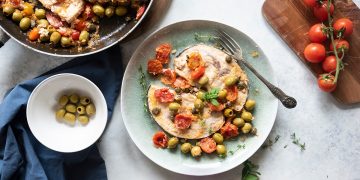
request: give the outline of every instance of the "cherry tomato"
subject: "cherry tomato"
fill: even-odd
[[[162,148],[166,148],[167,146],[168,139],[166,134],[164,132],[160,131],[156,133],[153,136],[153,142],[155,146],[159,148],[159,147]]]
[[[165,69],[162,74],[161,81],[163,83],[166,85],[170,85],[174,83],[176,80],[176,75],[175,71],[174,71],[170,69]]]
[[[201,139],[199,143],[199,145],[203,152],[204,150],[204,152],[209,154],[215,151],[216,149],[216,143],[213,138],[206,137],[206,138]]]
[[[177,114],[175,117],[174,121],[175,125],[178,129],[183,130],[188,129],[191,125],[193,118],[193,116],[192,115],[184,114]]]
[[[195,69],[195,70],[191,72],[191,78],[194,80],[196,80],[200,78],[204,75],[205,71],[205,66],[201,66]]]
[[[322,62],[325,58],[325,53],[326,55],[325,48],[322,44],[314,43],[309,43],[311,44],[307,45],[304,51],[304,55],[305,57],[309,62],[316,63]]]
[[[337,61],[335,56],[329,56],[323,61],[322,66],[323,70],[326,72],[331,73],[331,72],[335,72],[337,65]]]
[[[28,37],[28,39],[32,41],[34,41],[38,39],[40,37],[39,30],[38,28],[34,28],[29,32]]]
[[[134,19],[139,20],[141,18],[145,11],[146,7],[144,4],[143,6],[139,7],[136,14],[136,18]]]
[[[155,90],[154,94],[156,99],[160,102],[164,103],[173,102],[174,100],[174,94],[170,92],[168,88],[163,88]]]
[[[183,89],[190,88],[191,85],[190,84],[187,80],[182,77],[177,77],[175,81],[172,85],[174,88],[178,88]]]
[[[317,5],[317,1],[315,0],[304,0],[304,2],[307,6],[311,7],[315,7]]]
[[[216,106],[211,103],[207,103],[207,104],[211,111],[222,111],[225,107],[225,105],[224,104],[220,104],[217,106]]]
[[[155,75],[160,74],[161,74],[163,70],[163,66],[161,62],[158,60],[149,60],[148,63],[148,68],[147,66],[148,73]]]
[[[336,21],[333,26],[334,30],[338,37],[347,37],[351,35],[353,31],[353,23],[350,19],[346,18],[341,18]]]
[[[194,70],[200,66],[203,65],[202,58],[200,54],[201,53],[196,52],[192,52],[189,56],[188,54],[187,65],[190,70]]]
[[[76,21],[75,19],[74,25],[76,30],[81,31],[85,29],[86,27],[86,22],[83,20],[81,20],[77,19]]]
[[[323,29],[326,27],[323,24],[320,23],[313,25],[310,29],[308,33],[310,41],[316,43],[320,43],[324,42],[327,38],[326,34],[324,34]]]
[[[220,132],[224,137],[225,138],[227,139],[238,136],[239,132],[238,131],[237,125],[236,127],[235,125],[230,123],[231,122],[227,122],[222,128],[221,126]]]
[[[157,48],[156,46],[156,59],[158,60],[163,64],[167,64],[169,62],[171,50],[172,49],[171,45],[167,43],[162,43],[164,44],[160,44]]]
[[[237,99],[238,95],[238,91],[237,86],[230,86],[232,87],[228,87],[226,88],[227,94],[226,99],[229,101],[235,101]]]
[[[73,31],[71,35],[72,39],[76,41],[77,40],[79,40],[80,33],[78,32],[80,31]]]
[[[338,39],[334,40],[334,41],[338,54],[339,58],[340,57],[342,56],[342,52],[347,52],[349,50],[350,46],[351,45],[347,42],[349,41],[343,40],[339,40]],[[331,42],[329,48],[332,51],[334,51],[333,45]]]
[[[318,85],[320,89],[326,92],[331,92],[335,90],[336,88],[335,77],[333,75],[329,74],[321,74],[318,79]]]
[[[316,18],[322,22],[327,20],[328,18],[328,10],[327,12],[328,6],[328,1],[323,1],[321,5],[316,5],[313,10],[313,12]],[[334,11],[334,7],[332,3],[331,2],[330,10],[330,14],[332,15]]]

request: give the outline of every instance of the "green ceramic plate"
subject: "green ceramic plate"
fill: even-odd
[[[214,153],[210,155],[204,153],[200,159],[192,158],[189,154],[185,155],[181,153],[179,146],[176,150],[162,149],[158,149],[153,146],[152,139],[153,134],[161,129],[154,120],[150,118],[149,114],[145,112],[143,107],[142,90],[139,81],[140,74],[138,70],[141,65],[146,75],[147,80],[152,84],[161,84],[158,79],[152,78],[146,73],[147,61],[155,56],[155,48],[160,44],[166,42],[172,44],[173,48],[177,50],[177,54],[172,54],[173,57],[187,47],[200,43],[214,45],[214,42],[208,38],[217,29],[223,30],[232,36],[242,47],[244,58],[272,83],[276,82],[273,71],[269,62],[261,49],[247,36],[236,29],[221,23],[201,20],[192,20],[176,23],[168,26],[150,35],[137,49],[133,55],[126,69],[122,85],[121,96],[121,110],[124,123],[129,134],[132,139],[137,146],[146,156],[159,165],[167,169],[178,173],[190,175],[209,175],[223,172],[233,168],[241,164],[258,150],[265,140],[270,132],[274,123],[278,106],[278,102],[266,87],[250,72],[242,66],[246,71],[250,79],[249,97],[256,100],[257,104],[256,108],[253,113],[256,118],[253,123],[258,130],[257,136],[247,138],[244,142],[239,138],[225,142],[228,152],[226,158],[220,158]],[[254,51],[258,52],[259,56],[255,58],[250,53]]]

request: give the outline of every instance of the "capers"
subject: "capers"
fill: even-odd
[[[173,137],[169,139],[168,144],[168,148],[176,148],[177,144],[178,146],[179,140],[177,137]]]
[[[232,122],[235,126],[239,127],[243,127],[245,123],[245,121],[241,118],[235,118]]]
[[[191,148],[191,154],[193,157],[197,157],[201,156],[202,151],[200,147],[199,146],[195,146]]]
[[[81,124],[84,125],[88,124],[89,120],[89,117],[85,115],[81,115],[77,117],[79,118],[78,119]]]
[[[35,15],[37,18],[38,19],[44,19],[45,17],[46,12],[45,11],[44,9],[36,9],[35,11]]]
[[[161,109],[156,107],[154,108],[153,108],[151,112],[152,112],[153,115],[157,116],[161,111]]]
[[[234,117],[235,114],[234,113],[232,109],[225,109],[224,114],[224,116],[230,118],[230,117]]]
[[[123,6],[118,6],[115,11],[116,15],[119,16],[125,16],[123,15],[127,14],[127,8]]]
[[[180,109],[180,104],[175,102],[173,102],[169,104],[169,109],[172,111],[176,111],[174,112],[178,111],[179,107]]]
[[[196,95],[198,99],[204,100],[205,96],[205,93],[203,91],[199,91],[199,93],[198,91]]]
[[[217,154],[222,155],[226,154],[226,147],[223,145],[218,145],[217,144],[216,149]]]
[[[84,106],[89,104],[91,101],[88,97],[81,97],[80,100],[80,104],[84,105]]]
[[[20,29],[24,31],[28,30],[29,29],[31,25],[31,21],[30,18],[26,17],[25,17],[21,19],[19,25]]]
[[[195,108],[200,110],[204,108],[204,104],[202,100],[200,99],[196,99],[194,103],[194,106]]]
[[[66,95],[64,95],[60,97],[58,103],[60,104],[58,105],[64,106],[68,103],[69,99]]]
[[[246,110],[251,111],[254,109],[256,102],[254,100],[248,99],[245,104],[245,108]]]
[[[66,114],[65,112],[64,118],[65,122],[66,122],[71,125],[75,125],[76,118],[75,114],[67,112]]]
[[[104,8],[100,5],[98,4],[97,4],[93,6],[92,9],[95,14],[100,17],[103,17],[105,12]]]
[[[234,76],[228,76],[225,80],[225,85],[228,86],[232,86],[236,84],[238,80],[238,78]]]
[[[96,110],[94,105],[92,104],[88,104],[86,107],[86,113],[91,116],[91,115],[95,114]]]
[[[81,31],[80,35],[79,36],[79,40],[82,45],[86,45],[88,43],[89,37],[89,32],[85,31]]]
[[[245,134],[249,133],[252,129],[252,125],[249,123],[245,123],[243,127],[242,126],[241,131]]]
[[[108,6],[105,10],[105,15],[109,18],[113,16],[115,11],[115,8],[112,6]]]
[[[61,38],[61,34],[58,32],[56,31],[52,33],[50,37],[50,42],[54,44],[57,44],[60,40]]]
[[[15,10],[15,8],[13,6],[9,5],[5,5],[3,8],[3,13],[5,16],[9,16],[13,14]]]
[[[229,55],[228,54],[225,58],[225,60],[227,63],[231,63],[232,61],[232,57]]]
[[[81,115],[86,113],[85,108],[85,107],[81,105],[76,108],[77,112],[77,113]]]
[[[186,153],[190,152],[190,151],[192,147],[193,146],[189,143],[184,143],[183,145],[182,143],[180,150],[181,148],[181,152],[186,154]]]
[[[219,91],[218,96],[220,99],[225,99],[227,95],[227,90],[223,89]]]
[[[64,116],[66,112],[65,109],[59,109],[56,113],[56,119],[59,120],[63,120]]]
[[[45,19],[41,19],[37,21],[38,26],[46,28],[49,24],[49,22]]]
[[[252,121],[253,117],[251,113],[246,111],[243,111],[241,115],[241,118],[246,121],[248,122]]]
[[[65,107],[66,111],[73,113],[74,113],[78,110],[76,110],[76,106],[73,104],[67,104]]]
[[[63,47],[67,47],[71,46],[71,42],[70,38],[66,37],[61,37],[61,41],[60,39],[61,43],[61,44]]]
[[[12,20],[16,22],[22,21],[21,20],[23,17],[22,13],[18,10],[16,10],[12,15]]]
[[[224,139],[222,135],[219,133],[214,133],[212,137],[217,144],[222,144]]]
[[[175,92],[178,94],[181,93],[182,89],[181,91],[181,88],[177,88],[179,87],[175,88]]]
[[[199,82],[198,80],[199,85],[203,86],[207,84],[209,82],[209,78],[205,75],[203,75],[199,80]]]
[[[74,103],[78,103],[79,99],[79,96],[76,94],[72,94],[69,98],[70,102],[76,104]]]

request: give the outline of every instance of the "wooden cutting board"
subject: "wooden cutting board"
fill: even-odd
[[[306,65],[317,78],[322,72],[321,64],[312,64],[307,62],[304,58],[303,51],[306,45],[310,43],[307,33],[311,26],[317,22],[316,18],[313,15],[312,9],[306,7],[302,0],[266,0],[263,6],[262,11],[264,16],[267,21],[287,44]],[[332,94],[338,101],[344,104],[351,104],[360,103],[360,9],[350,0],[336,0],[334,16],[335,20],[341,17],[348,17],[354,22],[354,31],[352,35],[346,39],[350,42],[350,50],[344,59],[346,65],[344,70],[340,74],[337,89]],[[325,46],[328,48],[328,42]],[[314,78],[314,83],[318,83],[315,80]]]

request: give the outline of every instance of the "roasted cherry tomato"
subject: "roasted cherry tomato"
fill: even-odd
[[[134,19],[139,20],[141,18],[145,11],[146,7],[144,4],[143,6],[139,7],[136,14],[136,18]]]
[[[39,30],[38,28],[34,28],[29,32],[28,36],[29,40],[34,41],[38,39],[40,37]]]
[[[155,90],[154,94],[156,99],[160,102],[164,103],[173,102],[174,100],[174,94],[170,92],[168,88],[163,88]]]
[[[156,49],[156,59],[160,61],[163,64],[167,64],[169,62],[171,50],[171,45],[167,43],[163,43],[165,44],[160,44]]]
[[[318,4],[317,1],[318,0],[304,0],[304,3],[308,6],[313,8],[314,7]]]
[[[192,71],[191,74],[191,78],[194,80],[196,80],[200,78],[204,75],[205,71],[205,66],[199,66],[199,67]]]
[[[199,145],[203,152],[204,150],[204,152],[209,154],[215,151],[216,149],[216,143],[213,138],[206,137],[206,138],[201,139],[199,143]]]
[[[194,70],[200,66],[204,65],[203,64],[202,58],[200,53],[196,52],[192,52],[189,56],[188,54],[187,65],[190,70]]]
[[[153,142],[155,146],[159,148],[159,147],[162,148],[166,148],[167,146],[168,139],[166,134],[164,132],[160,131],[156,133],[153,136]]]
[[[308,33],[310,41],[316,43],[320,43],[324,42],[327,38],[326,34],[324,32],[324,28],[326,28],[323,24],[320,23],[313,25],[310,29]]]
[[[333,26],[334,30],[338,37],[347,37],[351,35],[353,31],[353,23],[350,19],[346,18],[341,18],[336,21]]]
[[[327,12],[328,5],[328,1],[323,1],[321,5],[317,5],[314,7],[313,12],[316,18],[322,22],[327,20],[328,18],[328,10]],[[330,14],[332,15],[334,11],[334,7],[332,3],[331,2],[330,10]]]
[[[220,104],[217,106],[216,106],[209,102],[208,104],[207,102],[207,104],[211,111],[222,111],[225,107],[225,105],[224,104]]]
[[[338,54],[339,58],[340,57],[342,56],[342,52],[347,52],[349,50],[350,46],[349,42],[345,40],[340,39],[342,40],[335,39],[337,40],[334,40],[334,43],[336,47]],[[334,51],[333,45],[331,42],[329,48],[332,51]]]
[[[83,20],[77,19],[76,21],[75,19],[74,25],[75,29],[79,31],[81,31],[85,29],[86,27],[86,22]]]
[[[226,99],[229,101],[235,101],[237,99],[238,95],[238,91],[237,86],[233,85],[235,86],[228,87],[226,88],[227,94]]]
[[[307,45],[304,51],[304,55],[305,57],[309,62],[316,63],[322,62],[325,58],[326,52],[325,53],[325,48],[322,44],[314,43],[309,43],[311,44]]]
[[[194,117],[192,115],[186,114],[178,114],[175,116],[174,123],[176,127],[177,128],[181,130],[183,130],[188,129],[191,125],[192,121]]]
[[[321,74],[318,79],[318,85],[320,89],[326,92],[331,92],[335,90],[336,88],[335,78],[334,75],[328,74]]]
[[[80,33],[78,32],[80,31],[73,31],[71,35],[71,38],[76,41],[77,40],[79,40]]]
[[[238,128],[238,127],[233,124],[229,123],[231,122],[226,122],[224,126],[220,129],[220,133],[224,136],[224,138],[228,139],[234,137],[238,136],[239,135]]]
[[[163,72],[161,78],[161,82],[166,85],[170,85],[174,83],[176,80],[176,75],[175,71],[174,71],[170,69],[167,69],[163,70]]]
[[[181,77],[177,77],[175,81],[172,86],[175,88],[186,89],[186,88],[190,88],[191,86],[189,82],[185,79]]]
[[[155,75],[160,74],[161,74],[163,70],[163,66],[161,62],[158,60],[149,60],[148,63],[148,68],[147,66],[148,73]]]
[[[337,61],[335,56],[329,56],[323,61],[322,66],[323,70],[326,72],[330,73],[335,72],[337,65]]]

